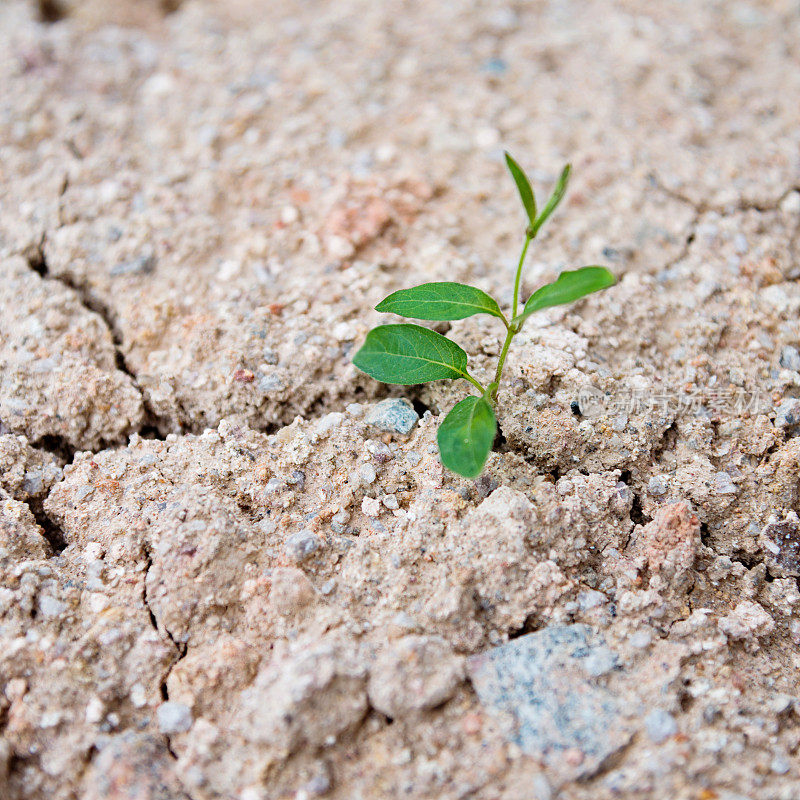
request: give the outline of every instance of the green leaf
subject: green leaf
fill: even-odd
[[[368,333],[364,344],[355,356],[353,362],[356,367],[379,381],[394,384],[416,384],[439,379],[449,379],[467,378],[467,356],[464,350],[455,343],[438,333],[415,324],[395,324],[376,327]]]
[[[534,293],[527,301],[521,313],[514,321],[521,322],[534,312],[544,308],[572,302],[586,295],[609,287],[615,284],[616,280],[611,272],[602,266],[588,266],[575,270],[562,272],[555,282],[543,286]]]
[[[532,226],[535,225],[537,209],[534,193],[527,177],[521,168],[508,152],[504,153],[507,166],[514,180],[527,215]]]
[[[496,301],[480,289],[455,282],[432,282],[395,292],[387,297],[376,306],[377,311],[394,313],[402,316],[427,320],[459,320],[476,314],[485,313],[504,319],[503,315]]]
[[[534,237],[539,230],[560,203],[563,198],[566,191],[571,169],[571,165],[567,164],[563,169],[556,186],[544,209],[536,221],[532,223],[532,233]]]
[[[468,478],[473,478],[480,475],[493,443],[496,432],[496,420],[490,404],[482,397],[470,396],[455,405],[439,426],[437,437],[442,462],[451,471]]]

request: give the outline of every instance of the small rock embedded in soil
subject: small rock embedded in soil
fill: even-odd
[[[677,724],[673,716],[663,709],[654,709],[649,712],[645,718],[645,726],[649,737],[654,743],[659,744],[676,734],[678,730]]]
[[[649,493],[655,496],[661,496],[667,493],[667,485],[664,479],[660,476],[652,476],[648,482],[648,489]]]
[[[765,562],[770,572],[779,577],[800,577],[800,520],[795,512],[790,512],[783,520],[769,523],[763,529],[760,536],[760,542],[765,554]]]
[[[186,732],[191,728],[193,721],[191,710],[187,705],[177,702],[167,701],[159,705],[157,711],[157,716],[160,732],[167,735]]]
[[[131,798],[173,798],[179,800],[185,797],[173,765],[173,761],[165,742],[154,736],[129,732],[110,737],[106,737],[98,742],[99,752],[87,770],[83,797],[87,800],[127,800]]]
[[[323,546],[320,538],[310,530],[302,530],[289,536],[285,543],[285,553],[296,562],[299,563],[308,559]]]
[[[365,415],[365,422],[382,431],[406,435],[410,433],[419,420],[419,416],[409,401],[403,398],[389,398],[378,403]]]
[[[780,367],[794,371],[800,371],[800,351],[795,347],[786,345],[782,349],[780,359]]]
[[[154,271],[156,262],[153,254],[144,254],[127,261],[122,262],[117,264],[111,268],[110,275],[113,277],[124,275],[140,275],[149,274]]]
[[[356,726],[368,711],[365,668],[352,653],[323,642],[316,647],[297,654],[267,662],[261,669],[254,682],[240,697],[237,730],[250,740],[270,745],[287,755],[304,746],[318,747],[336,738],[341,733]]]
[[[731,613],[719,619],[718,624],[719,629],[731,639],[738,640],[754,640],[771,633],[775,627],[775,622],[763,607],[757,603],[750,601],[741,601]]]
[[[603,638],[583,624],[553,626],[524,636],[469,659],[468,671],[480,701],[507,727],[507,735],[528,754],[542,757],[550,767],[565,770],[573,777],[591,775],[608,756],[626,744],[630,736],[622,722],[623,709],[618,699],[593,677],[616,661],[616,656],[605,644]],[[580,753],[582,758],[565,759],[566,752]]]
[[[777,428],[786,429],[788,435],[794,435],[793,429],[800,426],[800,400],[794,398],[790,398],[782,401],[776,410],[775,425]]]
[[[372,668],[368,688],[369,701],[374,708],[392,718],[403,717],[413,712],[435,707],[449,699],[463,678],[464,672],[463,658],[456,655],[444,639],[437,636],[418,636],[412,635],[386,646],[378,655]]]

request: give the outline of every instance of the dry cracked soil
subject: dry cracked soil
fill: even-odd
[[[800,794],[800,9],[796,0],[447,2],[343,0],[328,2],[4,0],[0,8],[0,793],[3,800],[364,800],[378,798],[509,800],[796,800]],[[524,221],[502,161],[503,147],[515,154],[544,189],[571,159],[572,190],[532,252],[524,292],[578,264],[607,263],[620,280],[611,290],[533,318],[514,346],[498,400],[501,434],[482,478],[469,482],[442,469],[435,444],[436,424],[465,386],[385,387],[356,372],[350,361],[386,293],[427,280],[467,280],[508,301]],[[481,379],[488,375],[499,347],[497,321],[472,318],[449,326]]]

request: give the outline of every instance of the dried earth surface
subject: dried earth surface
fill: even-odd
[[[457,800],[796,800],[800,793],[800,19],[796,2],[393,2],[43,2],[0,3],[0,796],[6,800],[279,800],[403,798]],[[513,348],[498,403],[502,434],[480,480],[466,481],[443,470],[434,441],[438,420],[465,386],[381,387],[349,363],[386,293],[426,280],[466,280],[508,301],[523,223],[501,150],[512,151],[543,188],[572,160],[572,191],[533,249],[525,292],[569,266],[606,262],[620,279],[611,290],[532,320]],[[475,318],[450,325],[481,380],[499,348],[496,321]]]

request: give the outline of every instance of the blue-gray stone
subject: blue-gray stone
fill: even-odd
[[[783,368],[795,371],[800,371],[800,351],[795,347],[788,345],[782,348],[780,359],[780,364]]]
[[[139,256],[127,261],[119,263],[112,267],[109,274],[113,277],[123,275],[139,275],[153,273],[156,263],[154,255],[150,253]]]
[[[304,529],[289,536],[286,541],[284,548],[287,555],[295,561],[299,563],[309,558],[322,547],[322,540],[310,530]]]
[[[518,638],[469,659],[468,668],[473,685],[482,704],[499,719],[509,737],[525,752],[544,760],[547,765],[564,776],[576,778],[593,774],[608,757],[626,744],[631,735],[623,716],[624,705],[597,677],[618,666],[617,657],[606,645],[602,637],[585,624],[552,626]],[[581,752],[582,758],[565,758],[565,751]]]
[[[409,434],[420,418],[410,402],[403,398],[389,398],[378,403],[370,409],[365,418],[366,423],[386,432],[404,434]]]
[[[649,712],[645,718],[645,725],[648,735],[653,742],[658,744],[661,743],[678,732],[678,727],[674,717],[665,710],[656,708]]]
[[[789,398],[782,401],[776,410],[775,427],[790,429],[796,426],[800,425],[800,400],[793,398]]]

